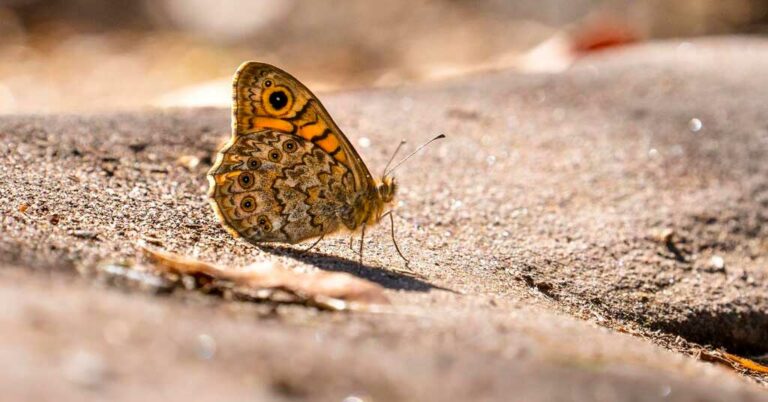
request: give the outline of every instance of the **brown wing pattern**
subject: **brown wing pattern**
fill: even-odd
[[[351,214],[350,206],[355,195],[353,177],[349,168],[332,157],[319,146],[300,137],[270,129],[260,129],[255,131],[239,134],[231,140],[230,144],[221,150],[208,176],[210,183],[209,195],[217,215],[229,232],[254,243],[265,242],[280,242],[295,243],[337,230],[345,217]]]
[[[311,142],[331,156],[337,161],[350,169],[354,178],[356,191],[364,192],[373,182],[371,175],[364,163],[314,94],[291,75],[271,65],[257,62],[246,62],[240,66],[235,76],[233,87],[234,106],[233,111],[233,130],[235,135],[245,134],[263,128],[269,128],[294,135]]]

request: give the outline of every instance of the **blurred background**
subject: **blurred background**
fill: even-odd
[[[392,86],[459,76],[485,70],[510,68],[529,73],[559,72],[584,55],[648,40],[742,33],[758,35],[768,33],[768,1],[762,0],[433,0],[397,0],[379,1],[317,0],[0,0],[0,113],[94,112],[152,107],[229,105],[231,75],[242,60],[261,60],[284,68],[318,92],[373,86]]]

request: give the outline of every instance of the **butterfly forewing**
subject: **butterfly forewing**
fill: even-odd
[[[293,134],[313,143],[322,149],[340,163],[351,169],[357,191],[364,191],[374,183],[369,171],[354,148],[340,130],[314,94],[296,79],[286,72],[267,64],[255,62],[246,62],[240,66],[235,76],[233,87],[234,97],[233,122],[235,135],[246,133],[262,128],[269,128],[282,132]]]

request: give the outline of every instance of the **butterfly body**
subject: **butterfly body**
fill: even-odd
[[[354,231],[379,222],[387,205],[392,202],[397,188],[393,179],[387,176],[376,182],[354,148],[333,121],[318,100],[304,85],[284,71],[267,64],[247,61],[237,71],[233,86],[233,127],[231,140],[218,152],[216,161],[208,174],[211,204],[223,226],[232,234],[253,243],[272,242],[295,243],[341,231]]]

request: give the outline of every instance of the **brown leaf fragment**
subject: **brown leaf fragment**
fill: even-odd
[[[141,256],[146,262],[148,268],[157,271],[176,274],[207,277],[211,279],[230,282],[236,286],[242,286],[252,290],[266,289],[279,290],[298,296],[305,301],[318,306],[336,310],[348,308],[347,303],[387,304],[388,300],[384,294],[384,289],[379,285],[346,273],[319,271],[304,273],[295,271],[269,261],[256,263],[240,268],[225,267],[172,253],[150,248],[145,245],[140,245]]]
[[[122,287],[141,290],[158,294],[169,293],[175,288],[175,284],[172,280],[153,273],[136,269],[132,263],[109,261],[105,261],[98,265],[92,273],[102,282]],[[91,272],[86,271],[82,273],[90,274]]]

